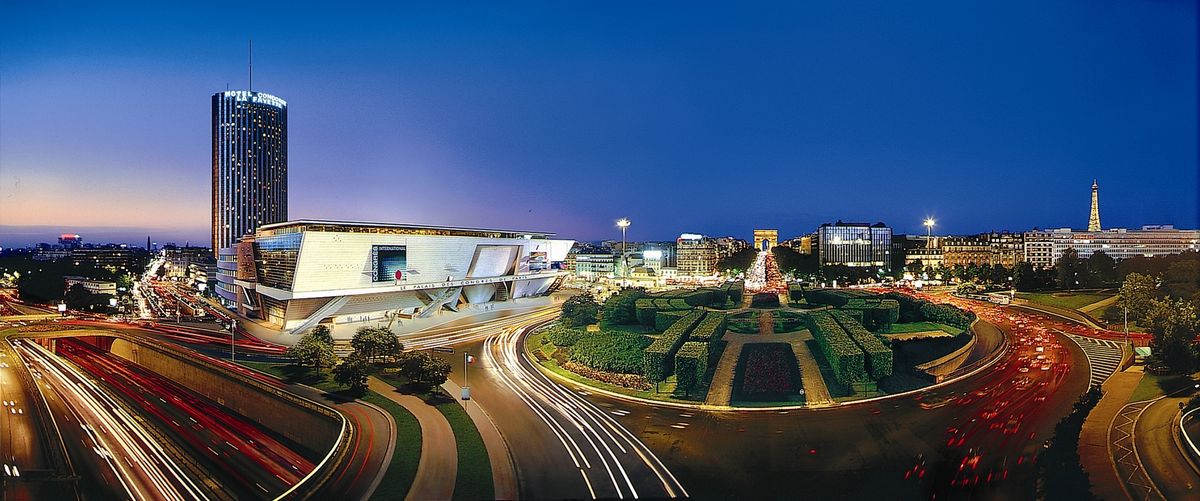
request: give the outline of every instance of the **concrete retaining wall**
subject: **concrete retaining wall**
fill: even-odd
[[[133,343],[125,339],[113,339],[111,353],[142,366],[210,399],[276,432],[315,453],[327,452],[339,438],[340,423],[332,418],[291,401],[261,390],[199,362],[185,359],[156,347]]]

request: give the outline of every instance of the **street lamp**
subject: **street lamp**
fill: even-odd
[[[624,217],[616,221],[616,225],[621,229],[622,235],[622,270],[624,276],[628,276],[626,256],[626,232],[631,223],[629,219]]]
[[[927,238],[931,237],[932,228],[935,224],[935,219],[927,217],[923,222],[923,224],[927,229]]]

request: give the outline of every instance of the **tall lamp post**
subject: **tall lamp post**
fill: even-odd
[[[626,256],[626,232],[631,223],[629,219],[624,217],[616,221],[616,226],[620,228],[622,235],[622,243],[621,256],[622,272],[623,278],[628,276]]]
[[[935,224],[935,220],[932,218],[927,218],[923,221],[923,225],[927,228],[927,238],[931,238],[931,233],[932,229]]]

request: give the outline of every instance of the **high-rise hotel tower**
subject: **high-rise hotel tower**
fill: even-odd
[[[283,99],[267,93],[250,91],[226,91],[212,95],[212,251],[219,256],[222,249],[231,249],[243,235],[252,234],[262,225],[286,221],[288,217],[288,190],[287,104]]]

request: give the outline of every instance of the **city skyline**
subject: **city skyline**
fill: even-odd
[[[1131,5],[1097,14],[1115,33],[1085,34],[1069,8],[1037,10],[1049,19],[1027,26],[1027,38],[1005,46],[990,42],[1022,8],[977,21],[978,38],[942,15],[900,24],[906,13],[882,11],[881,20],[860,28],[873,37],[849,39],[836,28],[858,18],[840,9],[782,10],[773,14],[801,25],[763,24],[764,12],[732,16],[650,9],[629,23],[675,20],[660,32],[637,31],[616,46],[606,42],[623,30],[611,11],[590,22],[550,7],[499,12],[383,11],[378,19],[406,18],[403,35],[381,23],[352,28],[336,14],[315,22],[308,11],[279,11],[276,15],[330,36],[324,45],[287,39],[281,31],[236,20],[219,29],[207,27],[204,12],[169,10],[187,21],[138,22],[165,12],[75,9],[54,23],[39,22],[36,7],[6,7],[1,99],[5,112],[0,119],[0,226],[52,225],[86,233],[89,226],[192,228],[201,242],[210,201],[202,189],[209,159],[205,95],[244,85],[246,38],[257,40],[258,86],[289,98],[291,109],[291,216],[492,226],[523,218],[542,218],[542,227],[583,240],[612,238],[611,218],[631,217],[630,239],[663,240],[683,231],[741,235],[750,226],[778,227],[787,235],[833,221],[884,221],[902,233],[919,233],[924,216],[937,217],[940,232],[957,234],[1038,227],[1086,227],[1086,181],[1097,177],[1105,187],[1105,226],[1135,228],[1146,223],[1196,227],[1195,47],[1191,5]],[[72,210],[70,199],[98,189],[120,201],[85,211]],[[787,190],[751,188],[757,178],[771,186],[828,187],[805,193],[805,204],[793,204]],[[96,40],[78,26],[97,17],[115,29]],[[978,191],[1022,194],[1019,200],[978,204]],[[440,30],[470,30],[494,18],[497,26],[448,41]],[[138,110],[119,106],[131,87],[144,97]],[[880,182],[845,188],[845,173]],[[696,192],[730,203],[693,206]],[[499,208],[484,204],[501,191],[509,201]],[[71,153],[52,147],[67,137],[77,146]],[[728,26],[718,37],[700,36],[716,25]],[[741,185],[726,178],[756,172]],[[137,43],[162,37],[164,44]],[[1057,38],[1063,28],[1076,37]]]

